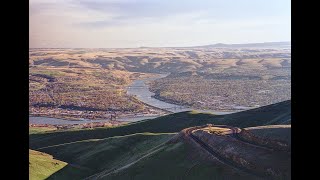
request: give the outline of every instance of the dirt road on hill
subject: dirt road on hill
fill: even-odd
[[[227,158],[221,155],[208,145],[197,137],[192,134],[192,132],[200,128],[198,127],[193,127],[195,128],[190,128],[185,131],[185,132],[187,136],[188,137],[198,144],[204,149],[217,159],[219,161],[222,163],[227,165],[235,169],[249,174],[252,175],[262,178],[266,177],[265,174],[255,172],[250,169],[246,168]],[[232,136],[230,137],[234,137],[234,134],[236,134],[240,131],[239,130],[238,128],[233,128],[225,126],[217,126],[220,127],[229,128],[231,131]]]
[[[274,151],[274,149],[268,146],[259,144],[251,141],[249,141],[240,136],[241,129],[239,128],[231,127],[227,127],[230,128],[232,131],[232,137],[248,145],[263,149],[270,151]]]

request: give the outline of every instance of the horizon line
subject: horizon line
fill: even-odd
[[[208,46],[221,45],[245,45],[256,44],[275,43],[290,43],[291,45],[291,40],[287,40],[289,41],[275,41],[259,42],[241,43],[216,43],[200,45],[184,46],[148,46],[130,47],[29,47],[29,49],[129,49],[148,48],[196,48]]]

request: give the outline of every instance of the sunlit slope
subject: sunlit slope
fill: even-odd
[[[57,160],[53,159],[53,158],[51,155],[32,150],[29,150],[29,179],[32,180],[36,180],[45,179],[54,173],[65,167],[67,164],[68,163]]]
[[[46,133],[47,132],[56,130],[58,128],[44,127],[29,127],[29,135],[32,134]]]
[[[101,139],[93,139],[68,143],[37,149],[39,151],[48,153],[58,159],[68,163],[68,165],[59,171],[51,175],[49,179],[74,179],[72,178],[80,179],[103,172],[107,172],[115,168],[119,168],[139,159],[146,154],[151,152],[170,139],[175,134],[169,133],[160,134],[150,133],[140,133],[138,134],[134,134],[123,136],[117,136]],[[81,170],[81,173],[75,171],[71,171],[69,167],[75,167]]]
[[[291,100],[286,100],[288,101],[285,101],[258,108],[253,109],[237,113],[227,115],[223,117],[216,121],[217,124],[224,124],[242,128],[249,127],[268,125],[272,125],[291,124]]]

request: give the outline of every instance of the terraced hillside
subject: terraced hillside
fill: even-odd
[[[209,124],[224,124],[243,128],[257,126],[272,124],[282,124],[291,122],[291,101],[285,101],[277,104],[228,115],[216,115],[191,112],[185,112],[173,114],[150,120],[146,120],[114,128],[99,128],[91,130],[61,131],[37,132],[39,133],[29,135],[31,149],[47,153],[60,160],[69,164],[65,167],[52,175],[48,179],[67,179],[71,177],[74,179],[131,179],[197,179],[201,176],[201,179],[257,179],[257,177],[237,169],[231,168],[227,165],[217,161],[215,157],[198,148],[179,137],[177,133],[186,128],[195,126],[199,126]],[[83,170],[80,173],[68,169],[72,167],[76,167]]]

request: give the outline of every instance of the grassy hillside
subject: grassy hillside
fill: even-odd
[[[104,179],[158,179],[247,179],[251,179],[244,174],[238,174],[225,167],[222,167],[218,164],[213,163],[205,158],[198,152],[191,152],[194,151],[188,144],[181,142],[174,144],[164,144],[182,129],[193,126],[211,123],[216,124],[226,124],[241,127],[249,127],[266,125],[271,124],[285,124],[291,122],[291,102],[287,101],[280,103],[247,111],[226,115],[216,115],[193,112],[185,112],[173,114],[154,119],[141,121],[118,127],[110,128],[98,128],[90,130],[44,131],[33,129],[29,132],[30,143],[30,148],[39,151],[47,153],[60,160],[66,162],[63,168],[57,168],[53,174],[47,173],[39,178],[42,179],[71,179],[82,179],[87,177],[98,176]],[[47,169],[45,164],[41,165],[37,168],[30,168],[30,174],[42,173],[42,168]]]
[[[33,180],[44,179],[45,179],[54,173],[58,171],[67,165],[67,164],[68,163],[57,160],[53,159],[53,158],[51,155],[32,150],[29,150],[29,173],[29,179]]]
[[[85,141],[70,143],[39,149],[39,151],[43,151],[51,154],[58,159],[62,159],[69,163],[66,166],[48,177],[48,179],[80,179],[87,178],[91,179],[98,176],[102,179],[137,179],[141,180],[154,179],[197,179],[199,178],[204,179],[249,179],[253,177],[240,173],[236,173],[225,167],[208,160],[200,153],[194,151],[191,146],[182,142],[174,144],[162,144],[173,136],[173,134],[159,134],[143,133],[103,139],[94,139]],[[30,171],[36,171],[36,168]]]
[[[290,124],[291,124],[291,100],[287,100],[289,101],[284,101],[279,103],[273,104],[250,110],[232,114],[227,115],[221,118],[222,119],[218,122],[221,123],[244,128],[245,127],[261,126],[266,125]]]
[[[291,145],[291,125],[271,125],[267,126],[261,126],[245,128],[248,131],[252,133],[256,136],[264,138],[282,141],[286,142],[290,147]]]
[[[66,167],[53,175],[48,179],[70,179],[70,177],[77,177],[81,179],[100,172],[102,171],[109,170],[123,166],[131,162],[136,160],[156,147],[171,138],[175,134],[165,134],[143,133],[138,134],[133,134],[125,136],[118,136],[101,139],[93,139],[57,145],[38,149],[38,150],[52,155],[56,158],[69,163]],[[70,170],[71,167],[76,167],[81,170],[81,174],[77,173],[71,174],[73,171]]]
[[[61,174],[60,178],[58,179],[70,179],[70,177],[75,178],[79,178],[83,176],[87,173],[88,173],[88,170],[84,169],[80,168],[82,167],[75,166],[66,162],[58,160],[53,158],[53,156],[46,153],[41,152],[32,150],[29,150],[29,179],[32,180],[41,180],[50,178],[55,176],[55,174]]]
[[[43,133],[56,130],[56,128],[46,127],[29,127],[29,134],[34,134]]]
[[[166,133],[178,132],[185,128],[193,126],[202,125],[209,123],[216,124],[225,124],[240,127],[248,127],[279,124],[286,124],[291,122],[291,101],[285,101],[280,103],[275,104],[259,108],[241,112],[227,115],[216,115],[193,112],[182,112],[161,117],[154,119],[146,120],[114,128],[99,128],[92,130],[63,131],[57,132],[52,132],[37,134],[32,134],[29,136],[30,140],[30,148],[35,149],[47,146],[91,139],[98,139],[116,136],[120,136],[143,132]]]
[[[244,179],[248,180],[253,178],[252,177],[241,173],[232,172],[228,169],[205,158],[200,156],[199,152],[192,152],[188,144],[180,142],[176,144],[169,144],[164,148],[152,155],[146,158],[141,160],[135,164],[125,169],[120,170],[113,173],[102,175],[100,179],[117,180],[125,180],[129,179],[146,180],[152,179],[155,180],[174,179],[195,180],[199,179],[204,180],[217,180],[238,179],[236,180]]]

